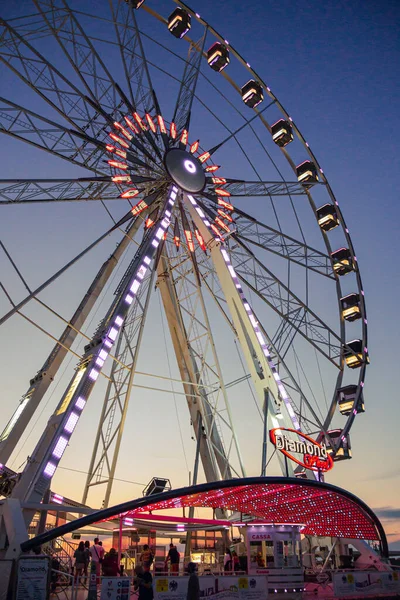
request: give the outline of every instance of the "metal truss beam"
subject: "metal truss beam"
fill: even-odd
[[[113,200],[118,199],[118,195],[115,184],[101,181],[99,182],[91,181],[69,180],[51,183],[51,180],[25,180],[12,183],[8,180],[0,180],[0,205],[17,204],[23,203],[62,202]]]
[[[237,238],[237,245],[231,249],[231,259],[238,276],[246,285],[272,308],[293,330],[301,335],[326,358],[340,370],[342,367],[341,361],[342,347],[341,338],[315,313],[284,284],[253,254],[251,250]],[[279,347],[279,352],[284,354],[283,349]],[[287,339],[291,342],[290,335]]]
[[[220,245],[215,239],[197,213],[190,204],[188,199],[190,215],[201,233],[203,238],[206,243],[227,304],[231,319],[253,382],[261,407],[263,406],[267,391],[269,400],[268,415],[270,427],[280,426],[276,416],[281,414],[282,403],[280,391],[270,364],[261,349],[260,342],[254,330],[249,321],[248,315],[223,258]],[[288,414],[282,411],[287,428],[293,426]],[[280,468],[285,469],[283,460]],[[290,474],[294,473],[289,466]]]
[[[119,334],[117,346],[114,355],[116,359],[113,363],[103,405],[83,495],[82,503],[86,505],[90,489],[95,486],[105,488],[102,506],[107,507],[110,499],[120,447],[130,399],[148,307],[154,281],[155,269],[148,276],[143,279],[141,288],[132,303],[122,329]]]
[[[322,185],[320,184],[302,184],[298,182],[276,181],[249,181],[249,182],[226,178],[226,183],[222,187],[233,197],[283,196],[296,195],[306,195],[307,189],[314,185]],[[217,197],[215,194],[211,194],[213,200],[217,201]],[[212,180],[208,177],[208,181],[211,185]]]
[[[65,54],[77,75],[86,89],[88,94],[100,108],[109,115],[112,120],[118,118],[121,105],[125,105],[127,111],[130,107],[125,95],[117,85],[80,24],[65,0],[33,0],[36,6],[42,15],[50,30]]]
[[[174,261],[168,258],[164,250],[158,269],[158,283],[185,392],[191,420],[196,438],[200,444],[200,454],[206,479],[210,481],[229,478],[233,472],[238,476],[243,476],[244,469],[234,431],[230,419],[229,406],[218,360],[198,279],[196,275],[196,268],[189,256],[183,261],[181,257]],[[232,464],[230,455],[233,450],[238,454],[241,475]],[[224,433],[229,431],[231,437],[224,445],[221,426],[223,421]],[[199,419],[203,425],[200,433],[198,430]],[[213,382],[218,382],[218,386],[212,386]]]
[[[231,236],[234,238],[266,250],[327,277],[335,281],[335,277],[333,274],[332,265],[330,256],[316,249],[309,246],[305,243],[283,233],[257,220],[239,209],[234,209],[233,214],[238,230]]]
[[[27,143],[84,168],[100,173],[107,173],[106,165],[99,163],[104,154],[104,149],[97,140],[85,134],[78,136],[78,132],[70,129],[6,99],[0,97],[0,132]]]
[[[102,140],[106,138],[105,124],[100,114],[94,110],[80,90],[74,85],[55,67],[28,42],[29,32],[24,28],[24,37],[17,32],[15,28],[4,20],[0,18],[0,62],[5,65],[74,127],[94,138]]]
[[[31,380],[29,388],[20,401],[16,410],[0,436],[0,461],[3,465],[7,462],[45,394],[54,380],[61,365],[87,318],[102,290],[109,280],[122,255],[126,250],[141,224],[141,220],[136,220],[129,228],[115,250],[101,267],[78,307],[70,319],[68,324],[40,370]]]
[[[72,379],[48,423],[13,492],[13,498],[32,503],[39,502],[50,485],[53,476],[72,435],[76,425],[93,389],[120,329],[128,313],[129,307],[142,283],[144,277],[154,259],[159,242],[168,228],[170,211],[166,208],[174,205],[173,195],[177,190],[172,186],[162,207],[159,219],[153,229],[145,231],[143,239],[130,266],[124,276],[117,291],[116,296],[106,315],[99,325],[90,342],[86,347]],[[24,514],[27,525],[31,521],[32,511],[27,510]]]

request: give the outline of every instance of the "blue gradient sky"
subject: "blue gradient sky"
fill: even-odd
[[[351,490],[378,512],[389,534],[389,542],[400,549],[400,505],[399,430],[400,416],[397,375],[399,327],[397,317],[399,290],[398,252],[399,248],[399,114],[400,88],[398,79],[400,7],[397,2],[328,2],[282,0],[278,3],[203,0],[192,6],[231,42],[264,78],[293,117],[313,149],[331,184],[345,215],[356,250],[362,274],[367,303],[371,364],[368,370],[365,391],[366,413],[358,418],[352,434],[353,460],[337,465],[328,480]],[[64,262],[64,246],[75,252],[110,226],[105,213],[90,206],[79,207],[72,212],[64,207],[50,210],[39,206],[32,208],[2,208],[0,234],[31,284],[40,282]],[[145,484],[154,475],[168,475],[175,487],[187,481],[187,471],[175,422],[175,408],[181,415],[184,408],[182,397],[175,397],[176,405],[163,398],[157,400],[154,413],[145,406],[152,396],[143,392],[139,406],[135,406],[133,434],[124,448],[125,462],[117,474],[118,478]],[[41,339],[37,348],[31,337],[32,329],[16,317],[3,328],[2,334],[7,341],[7,354],[0,367],[4,383],[0,426],[5,424],[18,400],[52,344]],[[11,140],[2,150],[2,176],[53,175],[53,163],[28,149],[21,162],[21,145]],[[98,411],[90,407],[77,433],[76,446],[68,450],[62,466],[79,471],[87,470]],[[75,272],[63,281],[63,287],[45,295],[46,301],[53,302],[63,314],[69,315],[85,288],[85,278]],[[71,495],[71,485],[81,488],[85,474],[65,470],[58,473],[55,482],[60,492]],[[118,240],[113,237],[96,257],[86,259],[84,266],[91,277]],[[28,441],[15,460],[15,468],[22,463],[48,417],[45,410]],[[1,257],[2,278],[19,299],[24,293]],[[140,486],[121,482],[114,501],[141,494]],[[248,461],[249,474],[259,474],[259,456],[255,454],[246,434],[242,446],[249,442]],[[25,13],[30,5],[12,2],[7,8],[7,14]],[[159,337],[153,332],[153,351],[163,344],[162,321],[156,316],[159,328]],[[60,325],[45,313],[41,313],[42,322],[57,331]],[[190,429],[182,416],[183,438],[190,445]],[[12,96],[11,79],[3,79],[4,96]],[[41,239],[46,235],[46,245],[58,251],[46,252]],[[144,359],[143,370],[149,370],[150,352]],[[64,166],[63,174],[71,177],[75,170]],[[1,314],[8,308],[7,302],[0,298]],[[86,1],[87,10],[94,10],[98,3]],[[193,449],[191,445],[187,457],[190,471]],[[249,426],[255,427],[255,416],[249,414]],[[240,419],[240,408],[235,400],[234,410]],[[202,139],[212,135],[205,127]],[[148,6],[166,5],[153,0]],[[80,286],[74,286],[74,276],[79,278]],[[155,413],[158,425],[150,425]],[[155,312],[160,311],[156,297]]]

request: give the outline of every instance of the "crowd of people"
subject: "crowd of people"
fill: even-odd
[[[76,583],[87,582],[89,572],[95,571],[98,584],[101,577],[113,577],[123,574],[123,567],[119,564],[117,550],[113,548],[106,552],[99,538],[95,538],[92,545],[87,541],[81,541],[74,553],[75,564],[74,569],[74,578]],[[135,567],[134,588],[138,595],[138,600],[153,600],[153,580],[151,572],[151,567],[154,561],[154,555],[149,545],[145,544],[139,558],[139,564]],[[187,570],[189,576],[187,596],[187,600],[199,600],[200,592],[199,583],[195,563],[188,563]],[[171,542],[168,554],[165,560],[165,571],[169,569],[170,573],[178,575],[179,571],[180,554],[175,545]],[[230,560],[235,560],[234,556],[230,555]]]

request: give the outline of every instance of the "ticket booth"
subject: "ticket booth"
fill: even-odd
[[[283,525],[249,525],[246,529],[248,564],[249,574],[259,574],[271,569],[294,569],[302,567],[301,559],[300,538],[299,526]]]

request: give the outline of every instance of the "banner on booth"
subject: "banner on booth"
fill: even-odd
[[[203,576],[199,576],[200,592],[200,597],[212,600],[265,600],[267,596],[267,584],[266,577],[254,576],[227,576],[223,577]],[[186,600],[189,577],[156,577],[154,584],[155,600]]]
[[[374,593],[383,593],[385,592],[400,593],[400,578],[398,572],[381,572],[355,571],[353,572],[333,573],[333,580],[335,596],[344,597],[354,595],[370,595]]]

